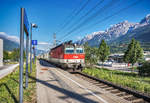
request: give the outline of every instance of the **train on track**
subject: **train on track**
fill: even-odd
[[[84,67],[85,65],[85,59],[84,46],[75,44],[76,43],[72,43],[72,41],[67,41],[69,42],[65,42],[51,49],[48,55],[48,56],[47,60],[52,63],[62,68],[66,69],[70,68],[75,69],[80,69]]]

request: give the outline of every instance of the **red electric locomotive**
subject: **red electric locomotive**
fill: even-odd
[[[71,41],[67,42],[66,42],[59,45],[51,49],[49,56],[50,55],[49,59],[50,61],[51,62],[57,65],[62,67],[63,68],[71,68],[76,69],[81,67],[82,68],[84,66],[85,62],[85,58],[84,47],[80,45],[74,44]]]

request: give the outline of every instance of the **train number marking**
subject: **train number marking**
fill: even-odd
[[[78,56],[73,56],[73,58],[78,58]]]

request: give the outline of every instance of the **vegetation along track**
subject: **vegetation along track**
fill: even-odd
[[[80,70],[73,71],[72,69],[64,69],[66,70],[77,77],[81,78],[89,82],[90,82],[99,87],[106,90],[107,91],[108,91],[114,95],[118,96],[119,97],[124,98],[124,99],[129,101],[133,103],[150,103],[150,96],[148,96],[139,92],[135,91],[131,89],[120,86],[104,80],[99,79],[89,75],[85,74],[81,72],[80,71]],[[45,60],[43,60],[49,63],[51,63]],[[59,66],[55,65],[56,66],[58,67]]]
[[[99,79],[88,75],[80,72],[69,72],[74,75],[75,75],[75,76],[83,79],[94,84],[95,85],[103,89],[108,91],[113,94],[119,97],[124,98],[124,99],[129,101],[133,103],[150,103],[150,97],[146,95],[136,91],[132,90],[128,88],[123,87],[118,85],[116,85],[112,83],[108,82],[104,80]]]

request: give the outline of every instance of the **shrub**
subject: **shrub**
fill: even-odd
[[[138,67],[139,73],[139,75],[144,76],[150,76],[150,62],[147,62],[143,63],[144,64],[140,67]]]

